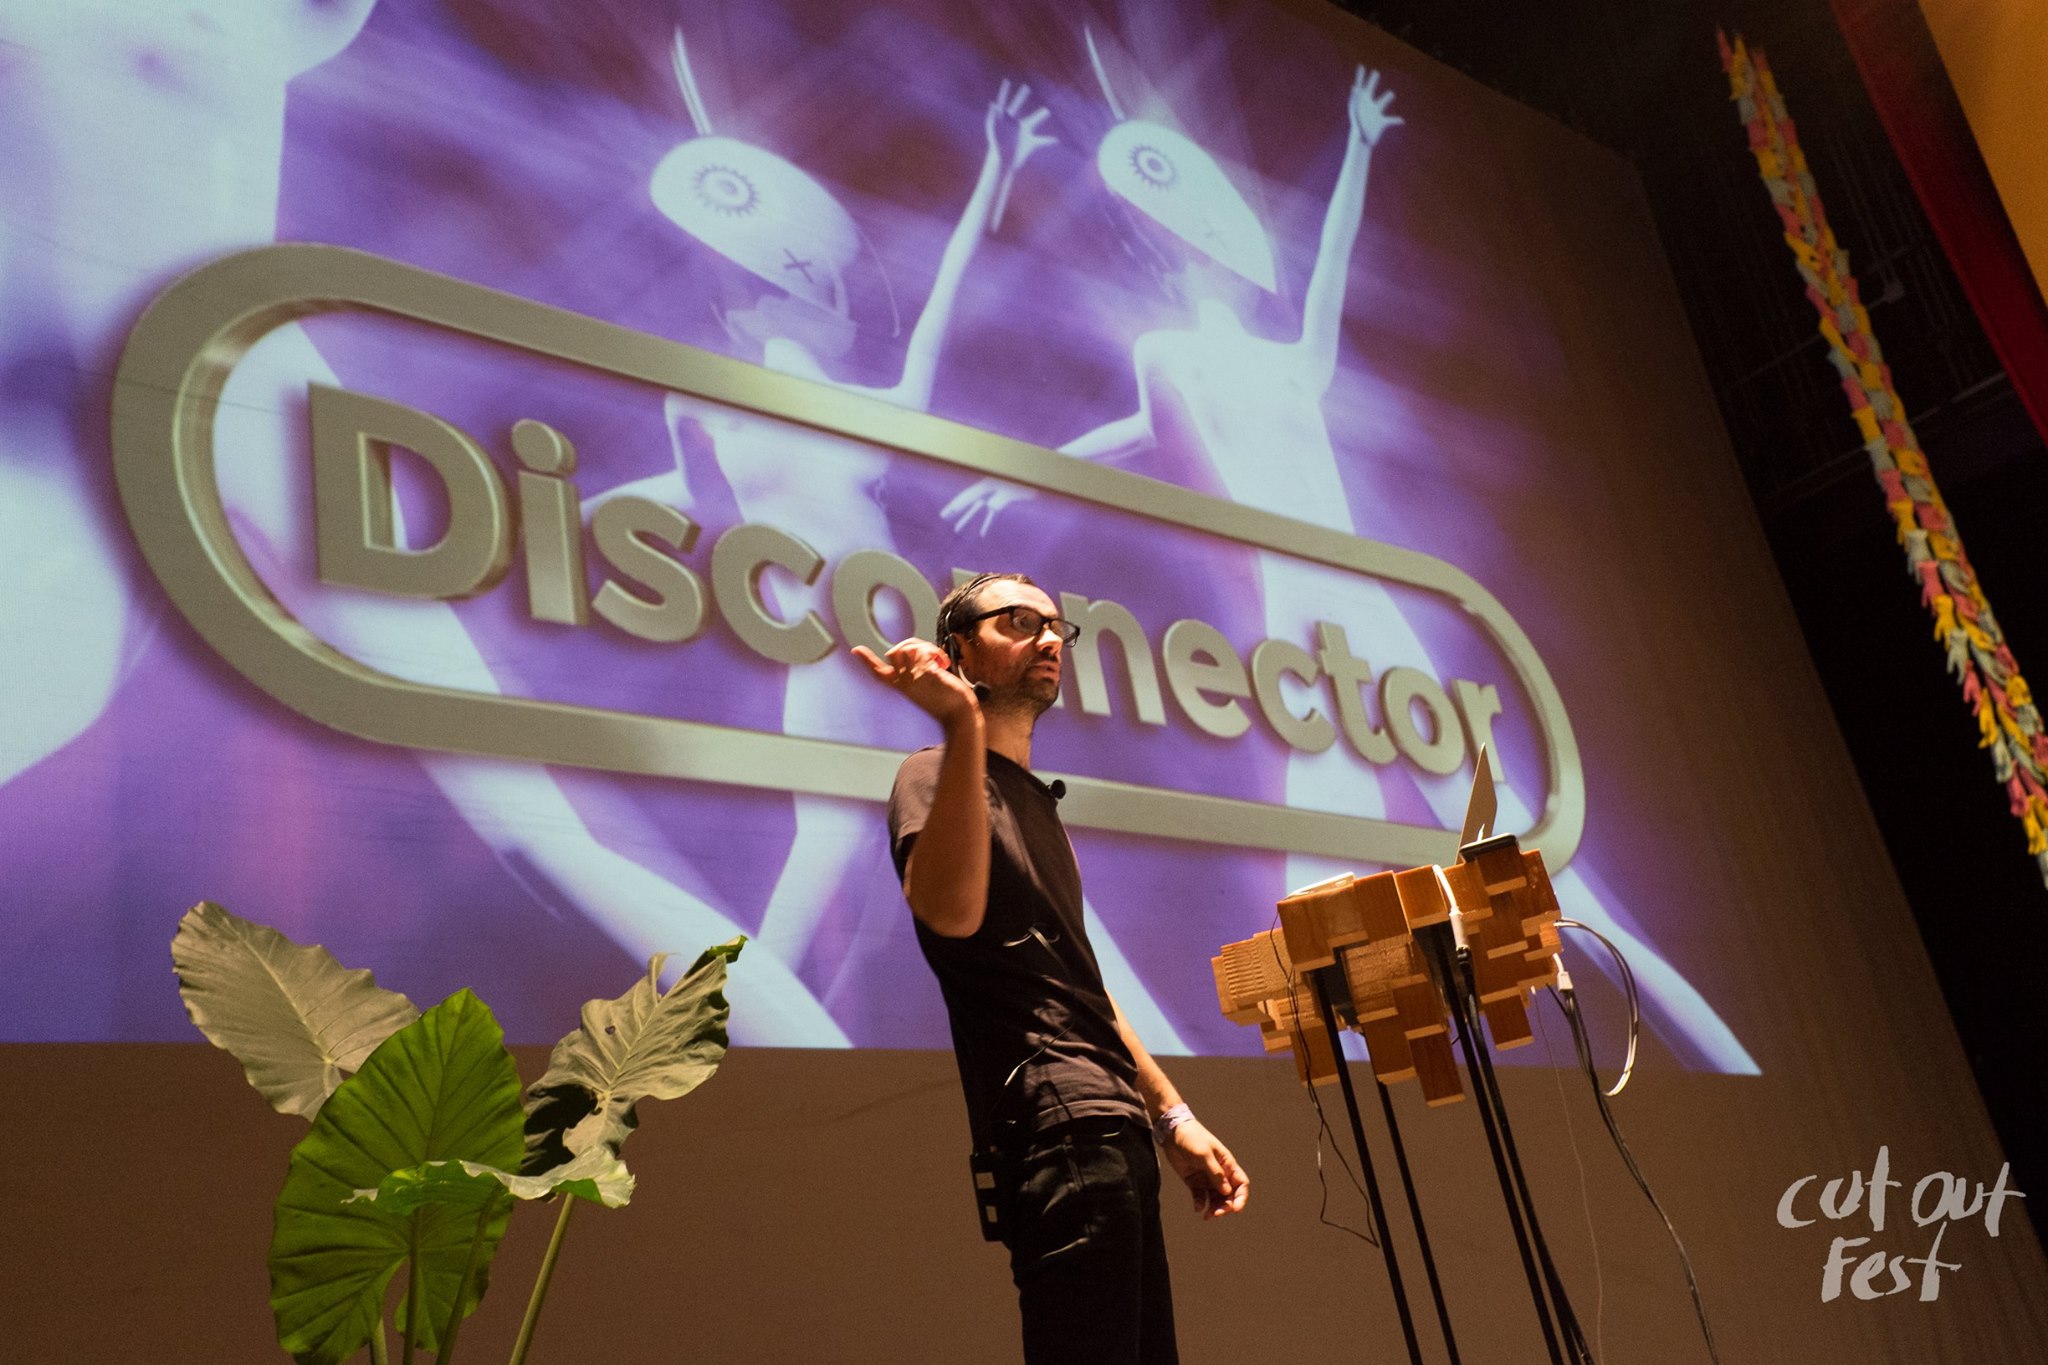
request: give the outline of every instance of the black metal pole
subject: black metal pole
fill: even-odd
[[[1552,1365],[1565,1365],[1544,1288],[1532,1251],[1489,1100],[1483,1086],[1481,1065],[1474,1042],[1475,1019],[1468,1011],[1463,979],[1452,957],[1451,932],[1449,925],[1432,925],[1419,932],[1438,968],[1440,984],[1458,1029],[1461,1046],[1477,1097],[1477,1107],[1493,1159],[1504,1202]]]
[[[1510,1170],[1529,1233],[1566,1345],[1575,1361],[1590,1362],[1592,1357],[1540,1227],[1530,1184],[1522,1167],[1497,1074],[1487,1050],[1482,1046],[1477,1051],[1483,1070],[1483,1080],[1488,1102],[1496,1117]],[[1468,951],[1461,960],[1464,987],[1468,999],[1477,1000],[1476,980]]]
[[[1381,1245],[1411,1365],[1424,1365],[1420,1347],[1365,1134],[1329,992],[1325,987],[1325,974],[1336,968],[1322,968],[1310,973],[1310,983],[1337,1059],[1337,1072],[1366,1187],[1370,1210]]]
[[[1450,1365],[1462,1365],[1446,1302],[1426,1230],[1396,1117],[1387,1086],[1375,1077],[1387,1129],[1390,1137],[1436,1312],[1448,1353]]]

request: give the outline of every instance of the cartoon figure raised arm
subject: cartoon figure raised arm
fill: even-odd
[[[1343,162],[1325,218],[1316,260],[1303,301],[1303,331],[1300,341],[1305,373],[1316,393],[1326,392],[1334,380],[1350,257],[1361,225],[1371,152],[1388,129],[1404,121],[1388,112],[1394,94],[1378,91],[1379,73],[1358,67],[1348,103],[1350,133]]]
[[[711,132],[711,119],[694,79],[684,38],[678,30],[671,55],[677,80],[699,136],[677,145],[657,167],[649,190],[658,208],[686,233],[780,292],[720,313],[730,336],[743,345],[760,346],[763,364],[920,411],[929,407],[940,356],[964,276],[984,236],[994,227],[1018,170],[1036,151],[1056,141],[1038,131],[1050,113],[1042,107],[1027,113],[1030,88],[1003,80],[983,119],[987,148],[977,179],[943,252],[929,293],[905,348],[903,369],[893,386],[871,387],[835,380],[823,363],[841,358],[853,343],[853,321],[846,277],[864,245],[860,230],[832,192],[791,162],[761,147]]]
[[[957,304],[959,289],[983,237],[998,227],[1016,175],[1033,154],[1058,140],[1040,132],[1050,110],[1029,107],[1030,85],[1002,81],[984,116],[987,149],[974,186],[943,251],[929,294],[906,343],[902,370],[896,383],[878,388],[836,380],[821,362],[842,357],[854,340],[846,277],[862,250],[861,232],[834,195],[807,173],[771,151],[715,133],[693,72],[684,35],[677,30],[672,50],[672,66],[697,136],[669,151],[652,176],[650,191],[657,207],[682,231],[777,291],[743,308],[721,307],[720,318],[732,340],[768,368],[809,378],[917,411],[928,411],[944,344]],[[585,501],[586,512],[627,493],[686,510],[693,502],[689,484],[690,427],[703,424],[716,442],[725,423],[685,395],[670,395],[664,404],[674,469],[604,491]]]
[[[1185,341],[1205,334],[1216,342],[1214,354],[1235,350],[1238,359],[1257,358],[1254,374],[1320,399],[1334,378],[1350,254],[1360,228],[1371,152],[1387,130],[1403,121],[1389,112],[1394,94],[1380,88],[1378,73],[1359,66],[1347,98],[1348,135],[1344,160],[1327,210],[1315,265],[1303,301],[1303,330],[1294,344],[1264,341],[1247,335],[1228,299],[1247,283],[1270,294],[1277,281],[1271,246],[1252,209],[1213,158],[1185,135],[1155,122],[1124,118],[1090,34],[1086,40],[1107,102],[1120,119],[1098,149],[1097,168],[1106,187],[1130,210],[1200,253],[1185,265],[1179,288],[1197,308],[1195,333],[1150,333],[1132,351],[1139,403],[1135,411],[1062,444],[1060,452],[1081,458],[1119,462],[1155,446],[1154,411],[1161,390],[1184,386],[1169,372],[1195,361]],[[986,532],[1001,509],[1032,496],[1029,490],[994,479],[982,479],[957,496],[940,512],[957,530]],[[1233,370],[1240,381],[1252,374]]]
[[[988,147],[970,198],[947,242],[930,294],[907,343],[904,370],[897,384],[873,395],[917,411],[928,411],[941,350],[956,307],[960,285],[983,236],[1000,227],[1000,219],[1018,170],[1036,151],[1057,141],[1039,131],[1050,111],[1042,106],[1027,115],[1030,85],[1021,83],[1014,92],[1006,79],[988,108],[984,125]]]

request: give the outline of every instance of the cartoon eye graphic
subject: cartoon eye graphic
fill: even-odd
[[[750,214],[758,208],[759,196],[756,187],[743,173],[730,167],[715,164],[705,166],[694,178],[693,189],[700,200],[715,212],[730,216]]]
[[[1133,148],[1130,154],[1130,164],[1137,175],[1149,185],[1162,188],[1171,186],[1178,179],[1178,172],[1171,159],[1164,153],[1152,146],[1140,144]]]

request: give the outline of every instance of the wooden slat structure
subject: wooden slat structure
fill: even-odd
[[[1212,961],[1222,1013],[1235,1022],[1258,1025],[1267,1051],[1291,1050],[1304,1084],[1335,1082],[1341,1053],[1324,1025],[1309,973],[1335,967],[1344,988],[1331,1002],[1338,1025],[1361,1033],[1375,1074],[1385,1084],[1415,1078],[1430,1106],[1453,1102],[1465,1096],[1452,1051],[1450,1010],[1415,935],[1418,929],[1448,922],[1455,911],[1470,951],[1481,1016],[1497,1050],[1532,1041],[1528,1004],[1533,991],[1555,980],[1559,908],[1540,852],[1521,850],[1513,835],[1505,835],[1467,846],[1458,863],[1357,877],[1347,874],[1299,891],[1278,902],[1280,927],[1224,947]]]

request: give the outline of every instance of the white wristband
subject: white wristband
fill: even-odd
[[[1168,1144],[1175,1129],[1194,1120],[1190,1107],[1183,1102],[1166,1108],[1151,1122],[1156,1144],[1163,1146]]]

